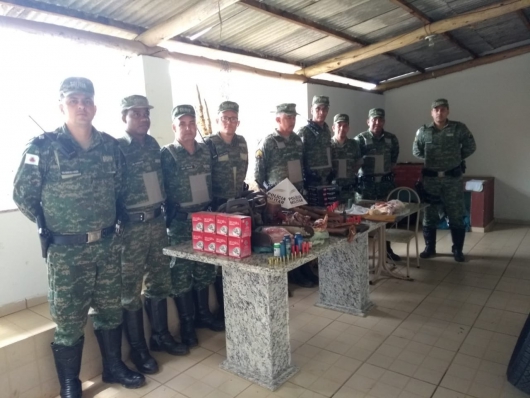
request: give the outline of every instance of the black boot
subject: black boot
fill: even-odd
[[[155,359],[150,354],[145,339],[143,317],[143,308],[136,311],[130,311],[123,309],[123,323],[125,334],[131,348],[130,355],[131,360],[139,372],[147,374],[153,374],[158,372],[158,365]]]
[[[295,284],[301,287],[307,288],[311,288],[315,285],[303,275],[300,269],[300,267],[298,267],[288,272],[288,278],[290,283]]]
[[[459,228],[458,229],[454,228],[455,229],[451,229],[452,241],[453,241],[452,252],[454,256],[455,261],[460,262],[464,262],[465,258],[463,252],[463,248],[465,237],[465,229]]]
[[[425,241],[426,246],[424,250],[420,255],[421,258],[428,258],[432,257],[436,255],[436,241],[437,229],[434,227],[427,227],[423,226],[423,233]]]
[[[190,348],[197,346],[198,342],[197,336],[195,331],[194,318],[194,312],[195,312],[191,290],[179,296],[174,298],[178,313],[180,324],[180,333],[182,342]]]
[[[317,260],[313,260],[312,262],[303,265],[298,268],[300,268],[300,272],[302,275],[304,277],[315,285],[319,285],[319,278],[313,271],[311,267],[311,264],[315,261],[319,261]]]
[[[394,262],[401,261],[401,257],[393,252],[392,248],[391,247],[391,243],[390,241],[386,241],[386,243],[387,257],[394,261]]]
[[[215,282],[215,287],[216,295],[219,307],[216,314],[216,319],[220,320],[224,322],[225,317],[224,306],[223,278],[222,274],[217,274]]]
[[[128,368],[121,359],[121,351],[122,325],[114,329],[106,330],[95,330],[94,332],[97,338],[102,356],[103,366],[102,380],[106,383],[117,383],[127,388],[139,388],[145,384],[145,377],[141,374],[133,371]]]
[[[208,328],[213,331],[224,331],[225,329],[224,320],[219,320],[214,317],[211,312],[209,306],[209,288],[208,286],[200,290],[193,289],[193,291],[195,302],[195,307],[196,311],[195,318],[195,328]]]
[[[51,346],[55,362],[55,364],[61,388],[60,395],[61,398],[82,398],[82,391],[81,382],[79,378],[84,340],[82,336],[74,346],[65,346],[52,343]]]
[[[168,330],[167,309],[167,299],[156,300],[147,298],[145,300],[145,307],[150,321],[152,333],[150,340],[150,347],[152,351],[163,351],[171,355],[183,356],[188,354],[189,350],[187,346],[174,340]]]

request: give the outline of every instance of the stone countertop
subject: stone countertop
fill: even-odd
[[[268,264],[268,258],[273,257],[273,253],[265,253],[261,254],[253,253],[248,257],[241,259],[198,251],[193,250],[191,242],[185,242],[181,244],[164,248],[163,253],[169,256],[191,260],[226,267],[234,267],[252,272],[266,274],[283,274],[319,257],[323,253],[334,247],[346,242],[346,238],[338,237],[330,237],[329,243],[320,245],[315,245],[309,253],[302,257],[278,264]],[[370,229],[364,232],[356,235],[352,244],[358,241],[358,236],[368,233],[380,227],[384,227],[386,223],[369,222]]]

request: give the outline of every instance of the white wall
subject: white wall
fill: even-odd
[[[47,270],[44,258],[42,258],[36,225],[30,221],[18,211],[0,212],[0,306],[33,297],[45,295],[47,291]]]
[[[398,135],[401,147],[400,162],[409,161],[419,162],[411,153],[415,133],[422,124],[430,122],[430,103],[437,98],[448,98],[450,105],[450,118],[465,123],[473,134],[477,143],[477,151],[467,161],[467,174],[473,176],[495,176],[495,218],[530,221],[530,130],[529,126],[530,102],[530,53],[518,57],[468,70],[436,79],[430,80],[393,90],[385,93],[385,106],[389,130]]]
[[[311,102],[314,95],[322,95],[330,97],[330,109],[326,121],[331,128],[334,115],[341,113],[345,113],[349,115],[350,119],[350,130],[348,136],[352,138],[361,132],[367,130],[368,109],[379,107],[384,108],[385,97],[379,94],[313,84],[307,84],[307,113],[311,106]],[[392,132],[392,125],[388,124],[388,130]],[[304,125],[299,122],[296,127]]]

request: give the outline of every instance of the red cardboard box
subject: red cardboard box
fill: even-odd
[[[203,232],[205,231],[204,224],[204,216],[210,213],[206,212],[195,212],[197,213],[192,213],[192,231],[195,232]]]
[[[235,215],[228,215],[228,237],[234,237],[245,238],[251,236],[251,219],[249,216]]]
[[[213,234],[217,233],[216,232],[216,214],[218,213],[210,212],[204,212],[203,217],[204,233]]]
[[[216,216],[216,231],[217,235],[229,236],[228,235],[228,214],[224,213],[217,213]]]
[[[203,234],[204,236],[204,250],[202,251],[206,252],[215,253],[216,251],[216,241],[215,243],[216,236],[211,234]]]
[[[192,232],[192,239],[193,249],[196,251],[204,251],[204,234],[199,232]]]
[[[215,240],[216,246],[216,254],[223,255],[228,255],[228,238],[227,236],[217,235]]]
[[[250,237],[241,238],[235,237],[228,237],[228,256],[238,258],[243,258],[247,257],[251,255],[251,241]]]

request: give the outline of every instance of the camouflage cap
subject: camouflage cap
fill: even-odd
[[[292,103],[282,103],[284,104],[277,105],[276,113],[282,113],[290,115],[299,115],[296,111],[296,104]]]
[[[149,104],[148,100],[145,96],[137,95],[132,95],[127,97],[126,97],[121,100],[121,110],[124,111],[135,108],[142,108],[153,109],[154,107]]]
[[[449,104],[447,99],[445,99],[441,98],[443,99],[438,99],[433,102],[431,106],[431,109],[433,109],[440,106],[444,106],[448,108],[449,108]]]
[[[338,114],[334,116],[333,123],[344,122],[348,123],[349,125],[349,116],[346,114]]]
[[[314,96],[312,100],[312,105],[324,105],[329,107],[330,105],[329,97],[325,96]]]
[[[236,102],[228,101],[224,101],[219,105],[218,112],[219,113],[227,111],[232,111],[236,113],[239,113],[239,106]]]
[[[384,109],[380,108],[372,108],[374,109],[370,109],[368,115],[369,118],[375,118],[379,117],[381,118],[385,118],[385,113]]]
[[[183,104],[185,105],[178,105],[173,108],[172,113],[172,117],[173,119],[178,118],[185,115],[189,115],[195,117],[195,110],[193,106],[191,105]]]
[[[59,93],[61,98],[65,97],[73,93],[81,93],[93,97],[95,93],[93,83],[89,79],[82,77],[68,77],[61,82]]]

